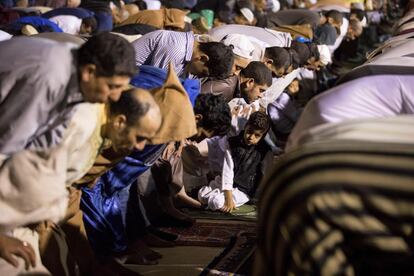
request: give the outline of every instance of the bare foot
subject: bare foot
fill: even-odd
[[[191,198],[193,197],[188,196],[183,187],[176,195],[175,197],[177,201],[185,206],[195,208],[202,208],[202,204],[198,200]]]

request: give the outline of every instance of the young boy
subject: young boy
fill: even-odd
[[[255,195],[256,189],[262,177],[262,166],[265,158],[271,157],[270,149],[264,141],[264,138],[270,126],[270,120],[266,113],[262,112],[255,112],[251,114],[244,130],[238,136],[234,136],[227,139],[222,175],[217,177],[207,186],[202,187],[199,191],[198,198],[200,202],[212,210],[219,210],[223,212],[230,212],[236,208],[248,202]]]

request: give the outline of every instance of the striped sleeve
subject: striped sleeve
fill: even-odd
[[[414,209],[414,145],[356,142],[326,141],[322,144],[314,144],[303,147],[284,156],[278,165],[262,184],[259,211],[259,221],[258,246],[254,275],[368,275],[405,275],[414,271],[413,239]]]

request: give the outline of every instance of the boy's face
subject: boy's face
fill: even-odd
[[[242,96],[245,100],[247,103],[251,103],[262,97],[263,93],[267,90],[269,86],[265,84],[260,85],[255,82],[253,78],[248,78],[246,79],[242,77],[241,79],[240,88]]]
[[[259,143],[265,133],[265,131],[255,129],[248,125],[247,125],[244,132],[244,143],[249,146],[251,145],[255,145]]]

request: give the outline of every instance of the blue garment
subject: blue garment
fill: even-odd
[[[56,16],[65,15],[70,15],[75,16],[81,19],[91,17],[95,15],[94,12],[88,10],[83,8],[71,8],[63,7],[65,8],[60,8],[54,9],[43,14],[42,15],[43,18],[47,18],[48,19]]]
[[[166,74],[167,74],[166,70],[151,66],[147,65],[143,65],[139,67],[139,74],[138,74],[132,78],[130,84],[136,87],[147,89],[150,89],[162,86],[166,78]],[[181,83],[184,87],[188,95],[193,106],[195,105],[195,101],[200,91],[200,84],[199,80],[195,79],[180,79]]]
[[[143,151],[135,151],[120,162],[113,168],[99,178],[95,186],[91,189],[87,188],[83,188],[81,203],[81,208],[86,231],[91,245],[94,251],[98,257],[105,257],[110,255],[115,252],[123,252],[127,247],[127,241],[132,236],[126,233],[132,233],[138,236],[142,233],[142,229],[147,226],[145,218],[139,211],[137,192],[129,192],[137,185],[132,185],[142,173],[149,169],[160,156],[165,148],[165,145],[153,145],[151,146],[146,146]],[[134,86],[146,89],[150,89],[162,86],[166,78],[167,74],[165,70],[150,66],[140,66],[140,73],[133,78],[131,82]],[[191,80],[180,80],[192,100],[193,105],[200,90],[200,84],[198,80]]]
[[[0,0],[0,7],[7,8],[11,8],[15,6],[15,1],[13,0]]]
[[[142,152],[135,151],[98,179],[97,184],[92,188],[82,188],[81,209],[83,212],[83,219],[90,244],[98,256],[103,257],[109,256],[114,252],[121,252],[126,250],[128,238],[126,234],[127,220],[127,214],[130,186],[139,176],[149,168],[162,153],[164,147],[160,146],[146,146]],[[136,219],[138,224],[146,226],[143,218],[138,216],[142,215],[137,213],[138,217]],[[137,208],[136,212],[140,212]]]
[[[26,25],[30,25],[34,27],[39,33],[48,32],[63,32],[63,30],[56,24],[48,19],[37,16],[26,16],[21,18],[20,18],[7,26],[7,30],[12,30],[16,32],[18,32]]]
[[[296,123],[301,113],[302,109],[298,105],[295,99],[291,96],[285,91],[272,103],[267,106],[268,113],[271,120],[271,126],[273,131],[277,137],[283,140],[286,140]]]
[[[95,13],[95,17],[98,23],[96,32],[98,33],[101,32],[111,31],[113,27],[113,19],[111,13],[98,11],[96,12]]]

